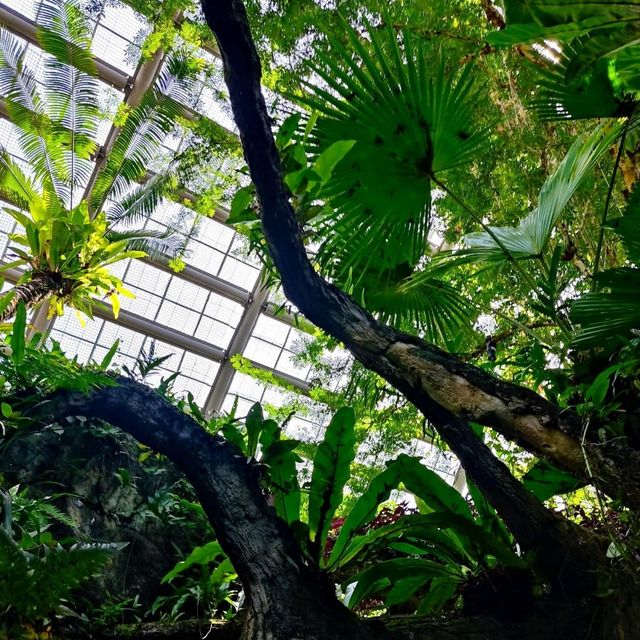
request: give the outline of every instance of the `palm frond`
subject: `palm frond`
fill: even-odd
[[[585,69],[583,73],[578,73],[576,67],[587,49],[593,44],[593,39],[579,38],[570,43],[564,44],[561,51],[557,52],[558,60],[555,64],[545,60],[538,69],[541,73],[540,88],[536,97],[530,104],[540,119],[548,121],[578,119],[618,117],[628,113],[631,105],[627,99],[621,95],[611,81],[611,69],[607,60],[603,59],[594,60],[591,68]]]
[[[556,170],[547,179],[541,189],[537,207],[523,219],[517,227],[498,227],[490,226],[491,233],[486,231],[469,234],[463,239],[468,249],[465,253],[479,261],[505,262],[512,257],[518,259],[534,258],[543,254],[556,223],[570,199],[583,181],[593,170],[597,161],[611,146],[621,130],[620,124],[600,124],[592,133],[582,135],[577,138]]]
[[[629,260],[637,267],[625,267],[604,271],[596,276],[598,290],[584,295],[573,303],[571,309],[571,320],[580,325],[580,329],[573,342],[573,346],[578,349],[587,349],[595,347],[607,347],[630,337],[632,330],[640,330],[640,299],[638,295],[640,288],[640,238],[637,227],[640,223],[640,188],[635,188],[623,216],[610,221],[610,225],[621,238]]]
[[[623,338],[629,338],[632,330],[640,330],[640,299],[638,295],[640,288],[640,269],[625,267],[603,272],[596,277],[600,291],[589,293],[574,302],[571,309],[571,321],[580,325],[580,329],[571,345],[577,349],[587,349],[595,347],[607,347]]]
[[[69,192],[65,179],[64,146],[57,144],[55,130],[46,111],[45,103],[41,95],[34,74],[23,64],[27,48],[5,30],[0,29],[0,94],[3,95],[10,119],[19,129],[19,142],[26,160],[31,165],[38,180],[45,184],[49,184],[62,202],[66,202]]]
[[[151,260],[172,259],[177,257],[183,253],[185,245],[185,238],[176,234],[170,229],[165,231],[143,230],[136,229],[132,230],[123,230],[111,229],[105,234],[105,238],[112,243],[126,241],[126,251],[144,251]]]
[[[164,66],[153,88],[146,92],[138,106],[131,111],[116,140],[105,165],[98,175],[89,198],[91,212],[99,212],[108,197],[116,201],[124,195],[132,182],[143,177],[147,168],[157,154],[162,141],[173,129],[177,120],[183,113],[183,108],[176,98],[183,99],[191,86],[192,80],[184,75],[185,69],[179,58],[173,58]]]
[[[30,178],[26,176],[20,167],[5,149],[0,146],[0,194],[3,199],[20,208],[25,209],[29,209],[31,203],[40,198],[36,186]]]
[[[160,203],[167,186],[172,177],[173,164],[168,170],[153,176],[147,181],[141,185],[137,186],[116,202],[106,211],[107,223],[112,226],[124,222],[133,224],[140,223],[152,213]]]
[[[470,69],[464,70],[456,81],[445,74],[445,61],[433,63],[422,42],[406,31],[400,44],[392,29],[369,29],[371,47],[364,46],[359,35],[348,27],[349,50],[336,40],[330,41],[335,55],[322,57],[320,64],[311,67],[325,86],[307,85],[311,94],[299,100],[320,114],[308,140],[313,154],[317,156],[339,140],[356,140],[355,145],[338,164],[322,195],[336,211],[324,218],[322,230],[330,235],[318,253],[319,262],[336,276],[344,278],[349,270],[362,271],[372,262],[384,269],[406,261],[415,266],[427,246],[431,200],[431,178],[436,174],[468,162],[486,139],[486,132],[476,130],[470,106],[472,79]],[[336,264],[342,272],[336,273]]]
[[[96,150],[95,137],[99,121],[98,88],[95,63],[90,51],[90,33],[84,16],[80,10],[70,2],[58,2],[49,0],[42,3],[40,10],[41,22],[37,35],[42,48],[52,56],[45,61],[46,106],[48,114],[55,127],[56,142],[66,150],[64,157],[68,171],[67,182],[72,186],[85,183],[92,170],[87,160]]]
[[[381,320],[398,326],[407,321],[422,330],[429,341],[444,346],[455,336],[468,329],[471,325],[475,309],[473,304],[458,292],[455,287],[441,279],[438,274],[434,273],[427,267],[399,282],[386,287],[374,288],[368,291],[364,291],[363,295],[367,308],[377,313]]]
[[[640,269],[640,189],[637,185],[629,199],[624,215],[620,217],[613,219],[608,224],[621,238],[629,260],[634,263]]]

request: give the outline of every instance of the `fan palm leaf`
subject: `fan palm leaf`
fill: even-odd
[[[407,321],[422,330],[429,341],[438,344],[445,344],[465,328],[470,326],[474,312],[474,305],[457,291],[454,286],[442,280],[439,273],[435,273],[427,267],[416,272],[407,278],[396,283],[364,290],[362,295],[368,308],[378,314],[381,320],[398,326]]]
[[[583,349],[612,345],[621,338],[628,338],[633,330],[640,330],[640,301],[638,294],[640,286],[640,241],[638,230],[640,223],[640,189],[636,188],[630,199],[624,215],[611,221],[611,225],[621,238],[629,260],[636,265],[603,271],[596,278],[599,290],[585,295],[574,302],[571,309],[571,320],[580,325],[580,329],[573,342],[574,348]]]
[[[512,259],[525,259],[539,257],[544,253],[555,224],[578,187],[593,170],[597,161],[611,146],[621,131],[621,125],[608,123],[599,125],[592,133],[582,135],[577,138],[556,170],[547,178],[540,191],[537,207],[523,219],[517,227],[501,227],[489,226],[490,232],[486,231],[469,234],[464,238],[467,249],[462,252],[468,259],[501,263]]]
[[[489,35],[488,40],[494,47],[553,40],[562,42],[559,52],[553,52],[561,57],[559,64],[548,68],[544,75],[542,96],[533,105],[545,119],[614,117],[630,114],[637,103],[637,92],[640,87],[640,66],[637,61],[640,55],[640,2],[633,0],[623,2],[538,0],[534,2],[519,0],[503,0],[507,29]]]
[[[584,349],[596,347],[605,347],[623,337],[629,337],[631,330],[640,330],[640,301],[637,296],[640,289],[640,270],[626,267],[601,272],[597,277],[597,281],[602,290],[586,294],[572,305],[571,320],[580,325],[580,329],[572,343],[573,348]]]
[[[431,204],[431,179],[436,174],[468,162],[486,139],[486,132],[476,130],[469,102],[472,91],[471,71],[467,67],[454,82],[446,75],[444,60],[434,65],[423,44],[406,31],[400,44],[392,29],[369,29],[370,47],[364,45],[357,33],[348,28],[349,49],[333,39],[334,55],[322,57],[319,65],[311,67],[325,86],[307,84],[311,94],[300,100],[318,113],[317,123],[307,139],[316,157],[339,140],[355,140],[354,146],[336,167],[322,194],[334,210],[320,221],[321,229],[329,235],[318,254],[319,264],[342,280],[351,270],[361,272],[373,264],[378,269],[391,268],[400,263],[416,264],[426,248]]]

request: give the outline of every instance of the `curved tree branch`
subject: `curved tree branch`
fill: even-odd
[[[492,426],[511,437],[524,439],[536,451],[559,460],[565,467],[582,470],[583,460],[580,445],[568,432],[575,432],[577,426],[571,416],[561,416],[556,407],[531,391],[499,380],[420,340],[381,324],[347,295],[316,273],[307,257],[297,222],[283,183],[280,162],[260,85],[260,63],[251,36],[244,7],[240,0],[202,0],[205,16],[217,39],[223,59],[226,80],[245,155],[261,206],[263,228],[273,260],[281,275],[285,294],[311,321],[344,343],[360,362],[381,375],[404,394],[433,424],[460,460],[470,476],[505,520],[523,548],[535,551],[540,565],[553,580],[588,589],[594,584],[588,577],[600,553],[586,532],[566,522],[561,522],[527,491],[474,435],[466,422],[470,420]]]
[[[36,418],[43,422],[55,421],[67,416],[81,416],[103,420],[127,432],[140,442],[165,455],[184,473],[192,484],[224,550],[232,562],[244,587],[247,603],[241,640],[290,640],[295,637],[316,640],[352,639],[357,640],[382,640],[389,637],[385,632],[362,622],[336,599],[333,585],[317,569],[306,562],[290,530],[268,505],[260,489],[258,468],[223,438],[207,433],[191,418],[171,405],[153,390],[128,378],[118,377],[115,385],[92,390],[89,394],[58,392],[39,405]]]

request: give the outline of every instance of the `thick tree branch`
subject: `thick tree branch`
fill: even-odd
[[[579,444],[568,432],[575,432],[577,426],[571,417],[561,416],[555,407],[532,391],[501,381],[414,337],[400,333],[380,323],[342,291],[325,281],[316,273],[307,257],[297,222],[283,183],[280,162],[260,85],[260,63],[251,36],[244,7],[240,0],[202,0],[205,16],[217,39],[223,59],[226,80],[245,155],[261,206],[263,228],[273,260],[281,275],[285,294],[310,320],[341,341],[367,367],[377,372],[407,396],[435,426],[472,478],[503,517],[523,547],[538,552],[544,568],[553,579],[560,579],[565,558],[573,584],[592,584],[586,577],[598,553],[585,534],[576,527],[562,524],[518,483],[507,470],[473,434],[465,422],[471,420],[492,426],[511,437],[523,439],[536,451],[560,461],[565,467],[583,471],[583,459]]]
[[[502,381],[415,337],[403,334],[379,323],[346,294],[324,280],[315,272],[306,255],[299,228],[283,184],[280,163],[260,85],[260,64],[247,24],[244,8],[240,0],[202,0],[205,15],[218,40],[225,67],[225,76],[246,159],[261,203],[263,227],[273,260],[281,275],[285,294],[309,320],[343,342],[360,361],[412,397],[431,398],[432,404],[424,408],[425,414],[431,420],[431,410],[441,407],[464,419],[492,427],[538,455],[546,457],[583,478],[590,480],[579,439],[582,423],[573,412],[560,412],[558,408],[530,390]],[[640,494],[632,485],[623,485],[622,492],[628,504],[640,507]],[[599,474],[605,489],[612,495],[619,495],[621,487],[617,480],[611,485],[610,473]],[[597,461],[603,454],[595,452],[592,460]]]

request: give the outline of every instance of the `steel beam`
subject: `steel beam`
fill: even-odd
[[[0,23],[13,33],[23,38],[32,44],[40,47],[40,43],[38,39],[38,24],[15,10],[1,3],[0,4]],[[118,69],[114,66],[107,62],[99,59],[94,59],[97,69],[98,77],[103,81],[116,89],[123,90],[129,85],[131,78],[128,74]]]

